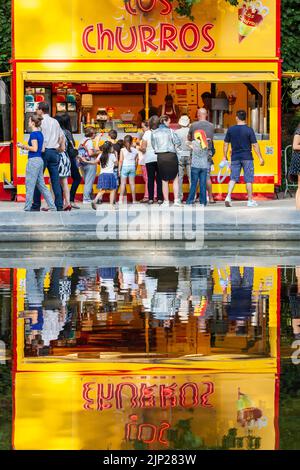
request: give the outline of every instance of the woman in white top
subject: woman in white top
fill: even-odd
[[[114,171],[115,166],[117,163],[117,156],[112,143],[106,140],[102,147],[102,151],[101,155],[97,157],[96,162],[100,164],[101,168],[101,172],[98,178],[98,182],[97,187],[99,191],[95,198],[92,202],[92,207],[95,211],[97,208],[96,204],[98,200],[101,199],[105,192],[109,190],[110,196],[110,200],[111,208],[114,209],[115,208],[114,204],[116,191],[117,187],[117,180]]]
[[[99,151],[95,150],[93,141],[96,134],[95,129],[91,127],[87,127],[85,130],[85,138],[81,142],[78,149],[79,153],[78,155],[78,159],[83,176],[84,180],[83,204],[92,203],[93,185],[95,180],[96,174],[96,162],[95,158],[99,155]],[[80,153],[82,149],[84,156]]]
[[[135,191],[135,181],[136,171],[138,156],[138,151],[132,146],[133,140],[130,135],[126,135],[124,139],[124,146],[121,150],[120,154],[119,167],[119,173],[121,177],[120,196],[119,203],[122,204],[124,196],[127,180],[129,178],[132,196],[132,202],[136,204]]]
[[[141,146],[141,150],[145,155],[145,162],[147,173],[147,179],[149,200],[148,201],[149,204],[153,204],[157,192],[158,203],[162,204],[163,200],[162,185],[162,181],[161,177],[159,173],[157,161],[157,156],[154,151],[152,146],[151,139],[152,130],[157,129],[159,124],[159,117],[155,115],[150,118],[149,123],[149,127],[145,132],[142,139]]]

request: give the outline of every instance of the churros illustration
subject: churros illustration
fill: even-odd
[[[244,1],[238,9],[238,18],[239,22],[238,25],[239,41],[240,43],[250,35],[263,21],[265,17],[269,12],[269,8],[264,6],[261,1]]]

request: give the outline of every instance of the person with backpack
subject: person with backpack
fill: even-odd
[[[209,152],[207,139],[205,131],[199,129],[194,132],[194,139],[189,145],[192,151],[191,172],[191,185],[189,194],[188,198],[186,202],[187,205],[194,204],[196,192],[198,182],[199,180],[200,194],[200,206],[207,206],[206,184]]]
[[[94,127],[85,127],[85,137],[80,143],[78,150],[78,164],[82,172],[84,181],[83,204],[91,204],[93,199],[93,186],[96,176],[96,167],[95,160],[101,151],[95,149],[93,141],[96,135]]]
[[[63,113],[62,115],[56,116],[65,135],[66,139],[66,151],[70,160],[71,166],[71,173],[72,183],[70,191],[70,204],[73,209],[81,209],[75,202],[76,193],[79,186],[82,178],[77,165],[77,159],[78,153],[72,133],[71,121],[69,113]]]

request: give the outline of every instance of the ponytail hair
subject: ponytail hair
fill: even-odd
[[[102,153],[100,159],[101,168],[105,168],[107,165],[108,160],[109,158],[109,154],[113,152],[113,147],[111,143],[112,142],[106,141],[102,146],[101,151],[102,149]]]
[[[133,140],[133,139],[131,135],[126,135],[124,138],[124,146],[129,152],[132,146]]]
[[[169,123],[170,117],[166,115],[162,115],[160,118],[159,122],[161,123],[159,124],[163,124],[165,125],[168,121]]]

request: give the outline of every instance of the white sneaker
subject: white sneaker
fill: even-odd
[[[169,201],[164,201],[161,205],[160,207],[169,207]]]
[[[179,200],[175,200],[173,205],[177,207],[181,207],[182,205],[181,201],[178,199]]]
[[[247,202],[247,207],[258,207],[258,205],[256,201],[252,200],[251,200]]]
[[[228,196],[225,198],[225,206],[228,207],[232,207],[231,198],[232,197]]]
[[[90,204],[94,201],[91,200],[83,200],[83,204]]]

